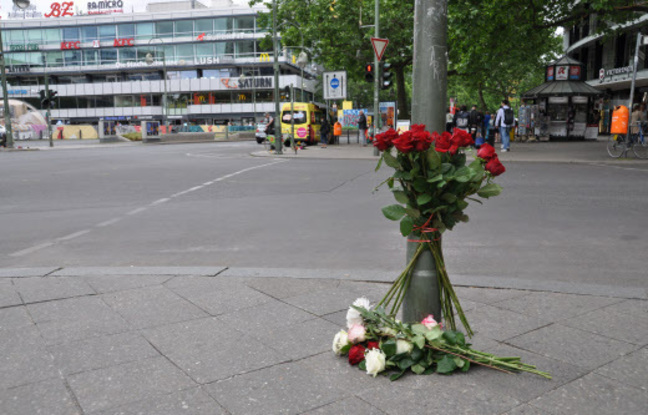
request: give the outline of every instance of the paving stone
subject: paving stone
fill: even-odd
[[[489,304],[496,303],[500,301],[519,297],[523,297],[531,293],[528,291],[505,289],[482,288],[468,287],[455,287],[455,291],[460,300],[465,298],[482,304]]]
[[[625,314],[637,315],[639,314],[644,316],[648,315],[648,300],[625,300],[625,301],[617,303],[606,308],[610,312],[617,312]]]
[[[195,388],[157,397],[151,400],[147,400],[100,412],[96,415],[176,415],[180,414],[185,415],[226,415],[227,413],[213,398],[200,388]]]
[[[211,384],[206,387],[207,391],[233,415],[240,414],[248,415],[261,414],[298,414],[334,402],[343,397],[344,392],[335,385],[325,382],[315,373],[295,363],[289,363],[263,369],[258,371]]]
[[[22,306],[0,309],[0,337],[3,331],[23,328],[31,326],[35,328],[35,326],[25,307]]]
[[[364,401],[363,400],[353,397],[338,401],[311,411],[307,411],[302,415],[337,415],[342,414],[365,415],[385,415],[386,413]]]
[[[337,280],[307,279],[283,278],[254,278],[246,281],[245,284],[250,287],[262,292],[274,298],[281,299],[302,295],[315,291],[319,291],[324,289],[337,287],[341,282]]]
[[[377,385],[377,380],[367,374],[356,366],[349,365],[347,356],[337,356],[330,349],[325,352],[299,361],[298,363],[311,371],[315,376],[328,384],[335,385],[346,392],[338,398],[342,399],[346,396],[356,395],[362,392],[375,388]]]
[[[96,276],[83,277],[84,282],[85,281],[99,293],[106,293],[133,289],[159,285],[170,279],[170,276],[133,275],[98,275]]]
[[[362,296],[363,293],[355,292],[347,288],[336,288],[323,290],[299,296],[284,299],[284,301],[318,316],[332,313],[343,310],[347,310],[350,306],[357,298]]]
[[[15,289],[11,279],[0,279],[0,308],[22,304],[22,300]]]
[[[338,311],[334,313],[322,315],[321,318],[326,319],[326,320],[331,322],[336,325],[340,329],[346,329],[346,316],[347,310],[341,310],[343,311]]]
[[[351,292],[360,294],[358,296],[363,296],[369,299],[372,304],[379,302],[387,293],[391,287],[391,283],[370,283],[364,282],[342,281],[339,287],[343,289],[347,289]]]
[[[9,415],[34,415],[38,414],[55,415],[81,415],[82,413],[60,378],[49,380],[17,387],[6,390],[0,390],[0,412]]]
[[[629,386],[636,387],[645,391],[648,390],[648,348],[643,348],[620,358],[596,370],[596,373],[610,379],[614,379],[622,382]]]
[[[85,413],[103,410],[133,402],[156,398],[161,395],[194,387],[195,383],[175,366],[162,356],[135,362],[131,362],[116,366],[75,374],[68,377],[70,386]]]
[[[643,346],[648,344],[648,314],[641,313],[629,314],[618,312],[613,308],[607,307],[574,318],[563,321],[561,324],[572,327],[631,343]]]
[[[546,292],[535,292],[522,297],[518,297],[497,302],[491,305],[501,308],[504,308],[512,311],[534,317],[540,317],[544,319],[548,322],[555,322],[576,316],[616,303],[624,301],[620,299],[590,296],[566,294]]]
[[[4,330],[0,336],[0,389],[27,384],[58,377],[58,372],[55,367],[51,356],[45,347],[43,340],[35,327],[25,327],[14,330]]]
[[[63,343],[86,338],[127,331],[129,327],[126,321],[114,311],[98,296],[82,297],[28,305],[27,307],[43,336],[48,344]]]
[[[232,312],[264,303],[273,299],[271,297],[247,286],[244,282],[233,279],[215,277],[211,278],[203,277],[177,277],[166,283],[165,286],[189,301],[212,315],[217,315],[225,313]]]
[[[513,337],[533,330],[549,323],[543,319],[536,317],[532,317],[523,315],[491,306],[482,306],[476,309],[466,312],[466,316],[471,327],[475,333],[481,333],[495,340],[505,340]]]
[[[502,415],[551,415],[551,413],[542,410],[533,406],[525,404],[515,408]]]
[[[146,338],[162,353],[180,367],[198,383],[203,384],[277,364],[286,360],[282,355],[253,337],[233,329],[228,325],[214,318],[203,319],[157,327],[143,332]]]
[[[0,278],[12,278],[35,277],[42,277],[49,274],[58,269],[59,268],[5,268],[0,270]]]
[[[529,403],[534,406],[553,414],[569,415],[576,414],[619,415],[632,415],[645,414],[648,407],[648,394],[638,390],[612,381],[596,374],[589,374],[585,376],[559,388]]]
[[[19,292],[25,303],[29,303],[77,297],[97,293],[87,283],[80,279],[76,278],[32,277],[28,278],[18,278],[14,280],[15,289]]]
[[[255,336],[271,333],[283,327],[315,318],[312,314],[306,312],[296,307],[277,301],[263,304],[220,316],[219,320],[238,330],[243,330]]]
[[[616,359],[636,349],[636,346],[578,329],[566,327],[559,324],[552,325],[520,336],[508,341],[512,345],[541,354],[554,359],[558,359],[590,370]]]
[[[58,270],[51,275],[56,276],[80,276],[103,275],[166,275],[170,276],[177,275],[196,275],[213,276],[221,272],[227,268],[224,267],[70,267]]]
[[[97,337],[81,341],[52,346],[48,347],[56,364],[64,373],[70,374],[112,366],[132,361],[159,356],[158,352],[140,335],[136,333],[124,333],[112,335]]]
[[[325,320],[319,319],[312,319],[307,321],[297,323],[284,327],[261,331],[253,330],[253,336],[259,339],[263,344],[272,348],[278,351],[288,360],[295,360],[300,359],[331,350],[334,336],[339,330],[335,325]]]
[[[173,292],[162,286],[157,286],[117,292],[103,295],[104,301],[129,322],[134,328],[143,328],[189,320],[209,316],[205,312]]]

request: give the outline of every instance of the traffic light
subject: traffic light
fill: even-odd
[[[50,104],[50,102],[49,98],[48,98],[45,90],[41,90],[39,91],[41,103],[41,108],[44,109],[48,108]]]
[[[372,82],[374,81],[375,73],[375,69],[374,64],[368,62],[365,66],[365,80],[368,82]]]
[[[393,73],[389,72],[391,68],[392,64],[385,62],[381,62],[380,65],[381,66],[380,83],[381,89],[385,90],[390,88],[392,84],[392,81]]]
[[[50,91],[49,102],[50,108],[54,108],[56,105],[56,103],[57,91],[51,90]]]

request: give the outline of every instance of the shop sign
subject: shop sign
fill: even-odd
[[[571,98],[573,104],[587,104],[588,102],[588,97],[579,96],[575,96]]]
[[[7,15],[8,19],[34,19],[43,18],[43,13],[40,11],[38,11],[35,5],[31,4],[23,10],[14,4],[12,11],[9,11]]]
[[[215,56],[209,57],[199,57],[197,60],[198,64],[205,65],[207,65],[225,63],[233,62],[233,58],[231,56],[227,55],[222,55],[224,56],[214,57]]]
[[[581,80],[581,67],[579,66],[571,66],[569,70],[569,79],[572,80]]]
[[[548,100],[549,104],[568,104],[569,98],[570,97],[549,97]]]
[[[272,78],[270,77],[261,78],[255,77],[247,77],[243,79],[239,79],[238,84],[238,88],[272,88]]]
[[[80,49],[80,41],[77,41],[73,42],[62,42],[61,45],[61,50],[67,50],[76,49]]]
[[[44,17],[49,18],[56,18],[68,16],[74,16],[74,2],[53,2],[50,6],[50,12],[45,14],[44,13]]]
[[[18,90],[10,90],[8,91],[8,95],[26,95],[30,92],[29,91],[25,89],[22,89]]]
[[[554,67],[552,66],[548,67],[547,68],[547,81],[553,81],[554,79]]]
[[[90,15],[120,13],[124,13],[122,0],[113,1],[111,0],[106,0],[108,1],[90,2],[87,3],[87,14]]]
[[[569,67],[567,66],[557,66],[556,69],[556,80],[567,80],[568,78],[568,71]]]
[[[134,46],[134,38],[119,38],[114,40],[114,47]]]
[[[32,43],[25,45],[26,44],[21,44],[9,45],[10,49],[10,51],[30,51],[39,50],[39,45],[34,43]]]
[[[93,40],[92,43],[92,47],[95,48],[99,48],[100,46],[100,41],[98,40]]]
[[[611,77],[617,75],[629,74],[634,72],[634,69],[632,65],[629,66],[610,69],[601,68],[599,72],[599,79],[602,83],[607,77]]]

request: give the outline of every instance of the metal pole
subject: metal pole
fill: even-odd
[[[167,70],[165,52],[164,50],[162,51],[163,69],[164,86],[163,103],[163,122],[165,126],[165,130],[167,134],[169,133],[168,120],[168,106],[167,101],[168,97],[167,92]]]
[[[634,57],[633,68],[633,72],[631,84],[629,104],[629,110],[632,114],[633,107],[633,103],[635,86],[636,78],[638,63],[638,58],[639,48],[642,38],[641,32],[637,32],[637,37]],[[627,143],[630,143],[630,137],[631,125],[630,125],[627,132]]]
[[[3,92],[4,112],[6,135],[6,148],[13,148],[13,140],[11,120],[9,103],[8,96],[8,91],[6,79],[5,54],[3,48],[2,31],[0,28],[0,61],[1,81]]]
[[[420,0],[415,2],[414,23],[414,36],[412,106],[411,124],[425,124],[429,131],[443,131],[445,127],[445,111],[447,83],[447,0]],[[441,302],[435,263],[430,249],[424,249],[413,271],[409,288],[405,295],[403,305],[403,321],[419,321],[429,314],[433,314],[437,320],[441,319]],[[408,242],[407,257],[408,262],[416,250],[415,245],[419,243]],[[435,10],[435,14],[428,14],[428,10]],[[441,241],[436,242],[440,245]]]
[[[296,153],[297,152],[295,144],[294,135],[294,93],[293,84],[290,85],[291,107],[291,138],[290,136],[291,147],[295,152]]]
[[[283,154],[282,150],[281,133],[281,120],[279,94],[279,69],[277,45],[277,1],[273,0],[273,54],[274,62],[273,66],[274,76],[274,90],[275,112],[274,122],[275,136],[275,150],[276,154]]]
[[[51,103],[52,102],[48,103],[48,107],[46,109],[46,120],[48,128],[49,138],[49,147],[53,147],[53,138],[51,122],[50,107],[51,109]],[[49,98],[50,94],[49,89],[49,83],[47,69],[46,67],[46,71],[44,79],[45,87],[45,96]]]
[[[378,130],[379,108],[379,101],[380,79],[380,72],[378,56],[375,54],[374,61],[374,66],[375,70],[374,79],[374,101],[373,132],[374,138]],[[375,19],[374,23],[375,27],[375,37],[378,38],[380,37],[379,32],[379,6],[380,0],[375,0]],[[374,147],[373,154],[376,156],[380,155],[377,147]]]

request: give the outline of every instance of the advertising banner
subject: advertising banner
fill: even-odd
[[[353,127],[358,128],[358,122],[360,109],[353,109],[351,110],[343,110],[343,116],[340,121],[343,127]],[[367,115],[368,111],[367,109],[363,109],[365,116]]]

